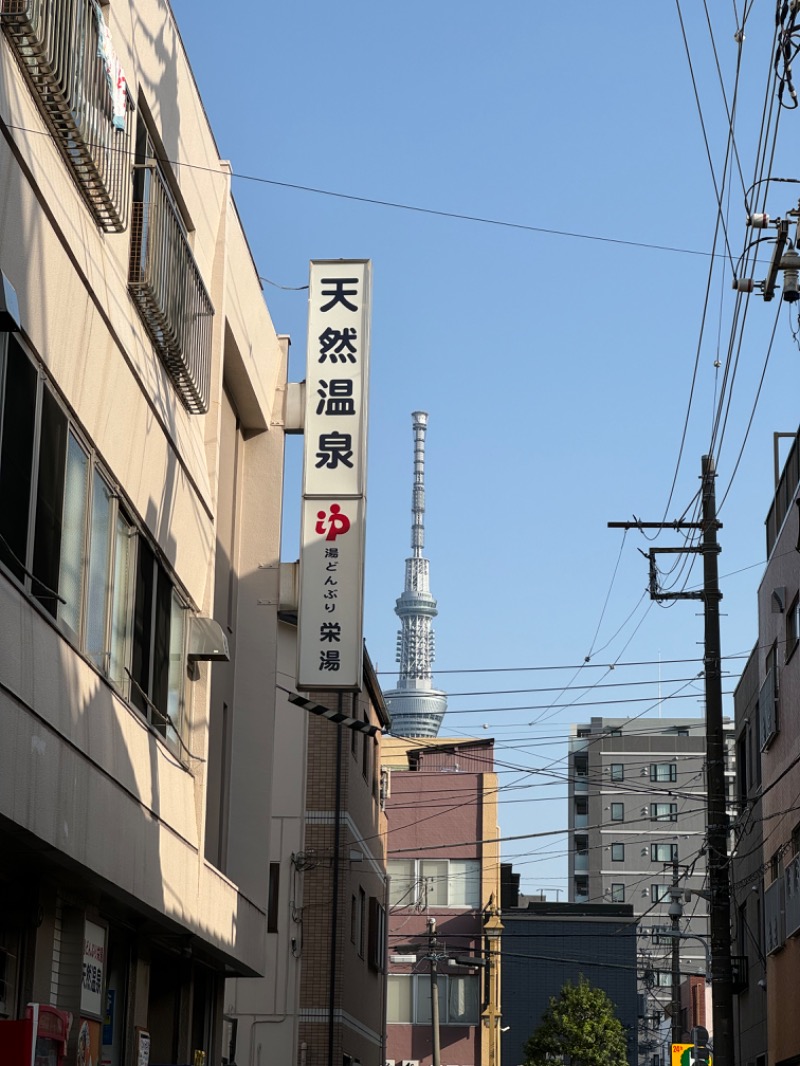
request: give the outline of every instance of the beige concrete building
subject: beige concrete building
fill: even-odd
[[[230,167],[220,158],[171,12],[166,1],[0,0],[0,459],[0,1019],[19,1020],[31,1000],[73,1013],[70,1058],[88,1041],[93,1063],[126,1066],[149,1044],[151,1063],[226,1063],[222,992],[225,976],[264,974],[270,858],[269,842],[276,659],[286,343],[276,336],[230,190]]]
[[[386,822],[381,785],[381,734],[390,722],[377,679],[366,654],[363,692],[357,696],[314,693],[312,704],[344,715],[341,725],[290,702],[296,659],[295,614],[283,614],[279,629],[279,672],[272,807],[270,905],[268,909],[267,970],[263,980],[231,980],[226,995],[226,1013],[237,1022],[236,1062],[328,1066],[329,1062],[381,1066],[384,1062],[386,925]],[[354,721],[368,733],[351,728]]]

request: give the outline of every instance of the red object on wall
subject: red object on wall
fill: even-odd
[[[17,1021],[0,1020],[0,1061],[8,1066],[33,1066],[33,1023],[31,1018]]]
[[[70,1015],[51,1006],[42,1004],[29,1004],[26,1010],[26,1019],[14,1021],[0,1021],[0,1063],[4,1066],[64,1066]]]

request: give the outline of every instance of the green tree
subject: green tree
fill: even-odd
[[[539,1026],[524,1045],[525,1066],[553,1066],[554,1062],[571,1063],[571,1066],[624,1066],[627,1060],[626,1034],[623,1025],[615,1015],[613,1004],[604,991],[591,985],[581,974],[577,986],[567,981],[557,997],[552,997]]]

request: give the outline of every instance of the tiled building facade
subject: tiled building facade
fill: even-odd
[[[432,1062],[434,1037],[431,1012],[431,954],[441,955],[438,966],[441,1062],[460,1066],[499,1066],[502,1021],[500,879],[497,785],[491,739],[457,741],[440,737],[434,741],[393,738],[384,741],[384,765],[387,771],[389,842],[387,866],[390,878],[387,1062],[394,1063],[412,1062],[427,1066]]]

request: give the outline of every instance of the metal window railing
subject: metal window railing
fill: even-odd
[[[770,955],[781,949],[785,942],[785,885],[783,875],[779,876],[764,892],[764,919],[766,946],[766,954]]]
[[[767,749],[779,730],[778,680],[775,668],[767,670],[766,676],[759,693],[760,729],[759,743],[762,752]]]
[[[787,864],[785,872],[785,933],[787,937],[793,936],[800,932],[800,854],[793,857]]]
[[[214,310],[188,243],[179,213],[157,162],[150,162],[143,167],[142,195],[133,202],[129,282],[129,289],[158,352],[188,410],[194,413],[206,413],[209,400],[211,337]]]
[[[799,430],[791,447],[776,487],[775,495],[765,522],[767,546],[767,557],[771,554],[785,518],[793,503],[800,480],[800,432]]]
[[[121,232],[127,227],[130,195],[132,103],[126,95],[128,114],[123,129],[115,128],[113,103],[104,60],[99,54],[100,41],[97,14],[92,0],[0,0],[0,22],[56,142],[98,226],[108,232]]]

